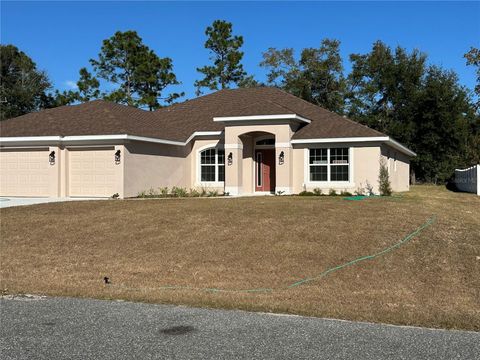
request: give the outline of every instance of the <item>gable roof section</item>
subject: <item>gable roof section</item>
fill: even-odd
[[[117,135],[124,134],[183,142],[187,141],[195,132],[214,131],[222,131],[226,126],[221,122],[212,120],[216,117],[293,114],[312,121],[294,133],[293,139],[372,137],[386,136],[381,133],[303,100],[276,88],[261,87],[220,91],[150,112],[135,108],[99,100],[78,105],[64,106],[28,114],[0,122],[0,136],[5,137],[98,135]]]

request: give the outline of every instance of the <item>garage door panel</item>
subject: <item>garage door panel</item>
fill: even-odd
[[[114,159],[114,148],[108,149],[86,150],[76,150],[70,151],[70,162],[69,166],[70,170],[69,174],[70,182],[70,196],[76,196],[109,197],[115,193],[116,185],[116,181]]]
[[[29,150],[14,149],[10,150],[4,150],[0,151],[0,196],[49,196],[50,184],[50,165],[48,161],[48,155],[49,153],[47,149],[37,150]]]

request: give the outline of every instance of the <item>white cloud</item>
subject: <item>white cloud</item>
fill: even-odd
[[[69,89],[76,90],[78,89],[78,87],[75,81],[70,80],[66,80],[68,81],[65,81],[65,84]]]

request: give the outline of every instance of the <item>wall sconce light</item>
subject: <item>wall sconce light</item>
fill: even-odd
[[[119,150],[118,149],[115,153],[115,164],[119,165],[118,164],[120,163],[121,155],[121,151]]]
[[[51,151],[49,155],[49,163],[50,165],[54,165],[55,163],[55,151]]]
[[[280,165],[284,164],[285,156],[284,151],[281,151],[279,155],[279,165]]]
[[[233,161],[233,154],[231,151],[228,155],[227,159],[228,163],[228,165],[232,165]]]

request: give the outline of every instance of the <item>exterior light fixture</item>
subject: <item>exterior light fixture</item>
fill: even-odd
[[[233,154],[231,151],[228,155],[227,159],[228,161],[228,165],[232,165],[233,161]]]
[[[121,151],[119,150],[118,149],[115,153],[115,164],[119,165],[118,164],[120,163],[121,157]]]
[[[49,163],[50,165],[54,165],[55,163],[55,151],[51,151],[49,155]]]
[[[284,151],[281,151],[279,155],[279,165],[280,165],[284,164],[285,156]]]

